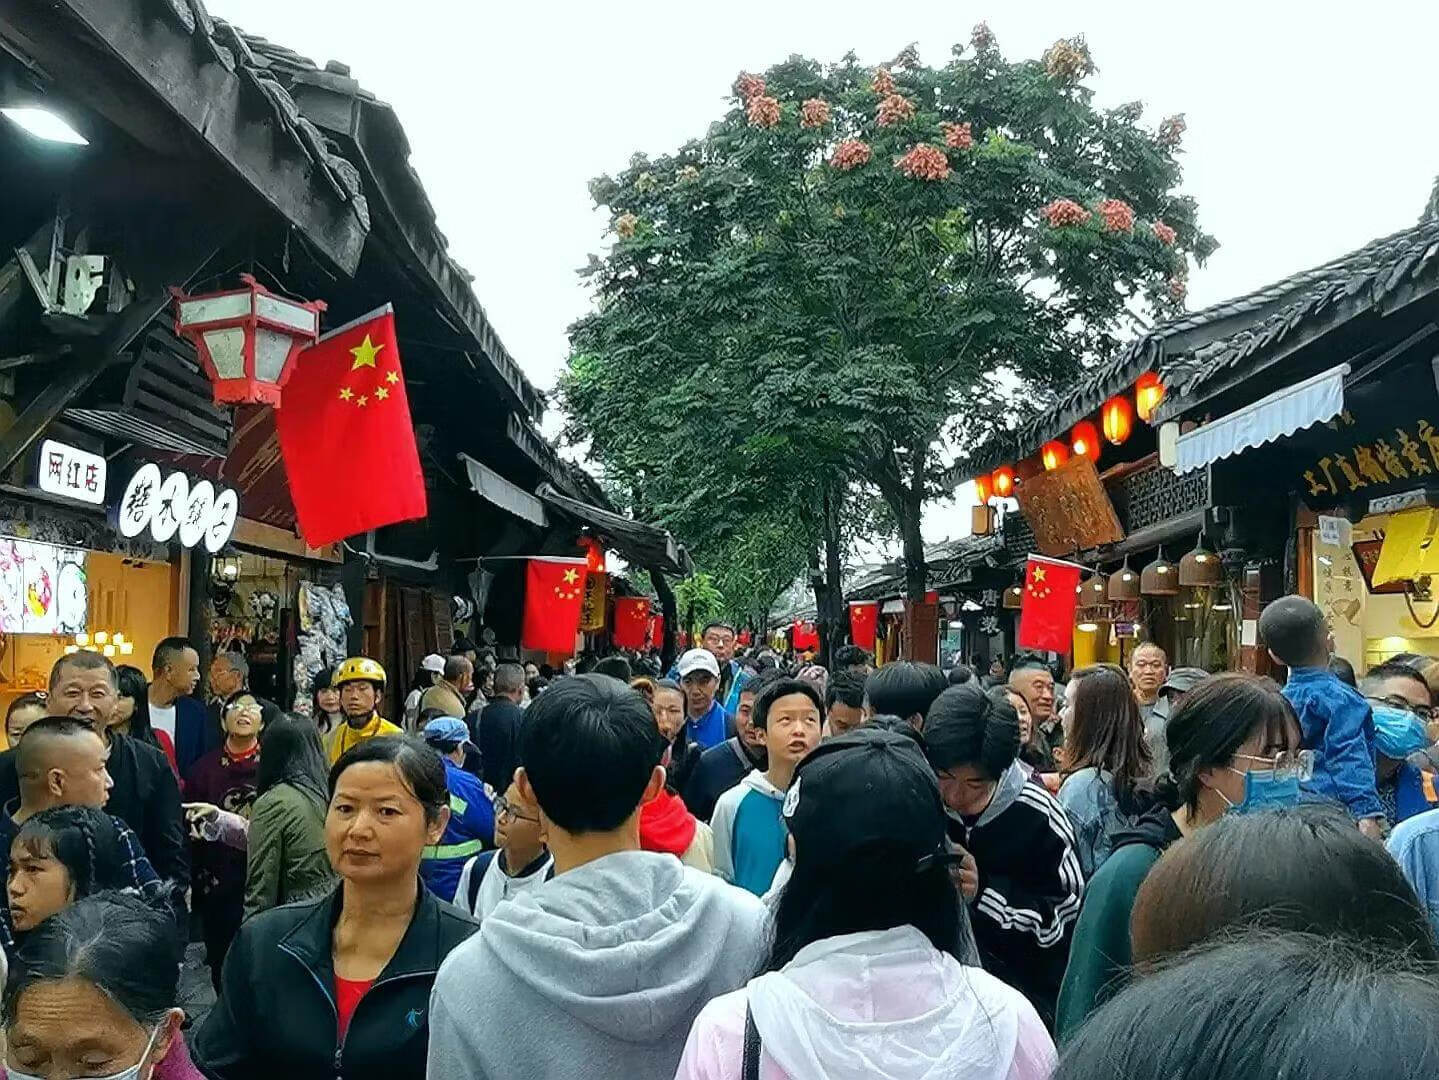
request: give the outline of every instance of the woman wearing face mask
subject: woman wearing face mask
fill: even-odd
[[[79,900],[37,926],[21,945],[6,988],[3,1015],[8,1045],[5,1058],[8,1080],[69,1080],[82,1077],[100,1080],[204,1080],[188,1058],[180,1028],[184,1014],[177,1004],[181,948],[172,917],[153,910],[137,897],[119,893],[103,893]]]
[[[1062,1047],[1091,1013],[1121,986],[1131,963],[1130,922],[1136,895],[1150,869],[1172,842],[1201,830],[1231,810],[1247,812],[1272,806],[1294,806],[1299,800],[1301,780],[1312,773],[1312,756],[1300,750],[1300,729],[1292,708],[1270,679],[1232,673],[1212,676],[1195,686],[1175,709],[1165,729],[1170,755],[1169,772],[1156,783],[1157,804],[1139,817],[1132,830],[1119,832],[1113,838],[1114,851],[1088,884],[1060,994],[1055,1034]]]
[[[366,739],[345,753],[330,770],[325,839],[330,861],[342,881],[338,889],[318,899],[263,911],[243,924],[228,954],[219,1001],[193,1041],[195,1057],[212,1080],[324,1076],[342,1080],[422,1080],[426,1070],[429,997],[438,968],[450,951],[478,929],[478,924],[450,905],[441,903],[421,884],[419,869],[425,847],[438,844],[450,816],[444,769],[439,755],[423,744],[400,735]]]

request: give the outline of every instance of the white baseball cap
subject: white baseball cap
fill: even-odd
[[[422,660],[420,666],[422,670],[438,674],[443,674],[445,662],[444,658],[437,654],[428,654]]]
[[[705,671],[717,679],[719,675],[719,667],[715,656],[707,650],[702,648],[694,648],[684,653],[678,661],[677,670],[681,679],[696,671]]]

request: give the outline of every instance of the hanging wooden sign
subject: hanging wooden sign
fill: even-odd
[[[1039,552],[1047,556],[1058,557],[1121,541],[1125,534],[1093,461],[1085,455],[1075,455],[1054,469],[1028,478],[1018,489],[1017,495],[1021,511],[1032,529]]]

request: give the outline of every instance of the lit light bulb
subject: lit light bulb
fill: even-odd
[[[103,646],[102,652],[105,657],[114,657],[116,654],[116,647],[110,643]]]
[[[125,641],[119,644],[120,655],[125,656],[133,655],[134,645],[131,641]]]
[[[88,633],[81,632],[75,635],[75,643],[77,647],[87,646],[90,642],[90,638]]]
[[[97,631],[94,635],[94,643],[98,645],[105,645],[109,639],[109,634],[105,631]]]
[[[64,647],[64,653],[67,655],[72,655],[78,652],[81,646],[75,644],[71,644]]]
[[[111,639],[116,646],[123,644],[125,640],[124,633],[116,632]]]
[[[1095,632],[1099,629],[1096,623],[1087,621],[1079,624],[1077,628],[1079,631],[1089,633]]]

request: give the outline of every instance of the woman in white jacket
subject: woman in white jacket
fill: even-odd
[[[771,952],[762,972],[746,988],[711,1001],[694,1021],[676,1080],[941,1080],[1046,1080],[1056,1064],[1054,1045],[1032,1006],[1015,990],[961,959],[973,954],[961,901],[949,871],[957,859],[948,850],[943,803],[933,774],[914,740],[892,732],[863,728],[820,744],[800,765],[782,810],[794,850],[793,875],[779,895]]]

